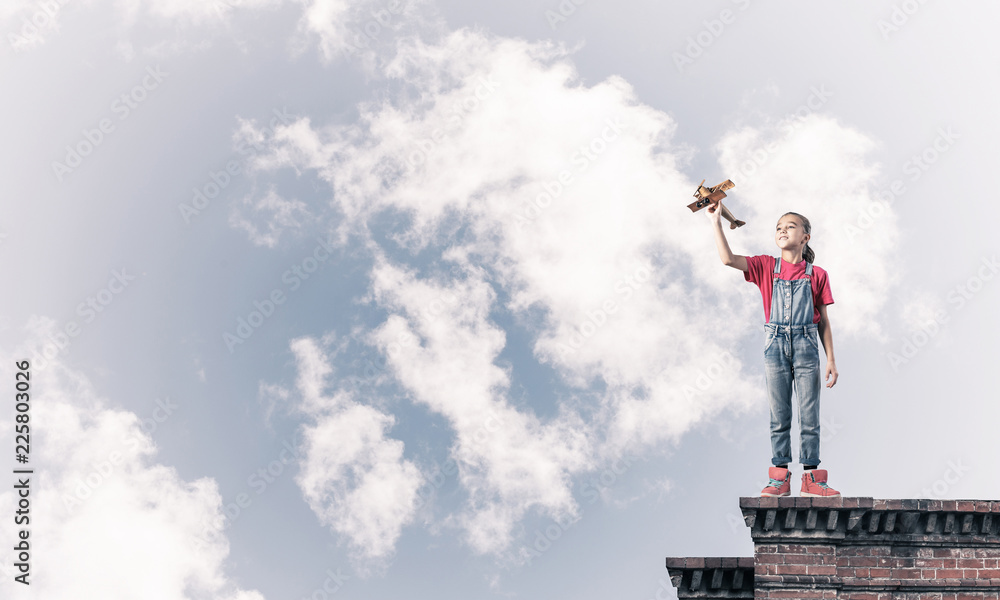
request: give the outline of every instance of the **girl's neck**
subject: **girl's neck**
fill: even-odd
[[[782,250],[781,259],[788,263],[793,264],[797,264],[803,260],[802,251],[800,250],[794,252],[789,250]]]

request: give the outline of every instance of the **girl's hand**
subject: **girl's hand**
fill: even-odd
[[[712,223],[716,224],[720,224],[721,214],[721,210],[719,210],[719,202],[714,205],[710,205],[706,207],[706,212],[708,217]]]
[[[838,378],[838,372],[836,368],[835,362],[828,360],[826,365],[825,380],[827,381],[826,388],[832,388],[835,384]],[[832,380],[830,379],[832,375]]]

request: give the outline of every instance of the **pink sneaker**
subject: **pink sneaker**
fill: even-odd
[[[777,467],[771,466],[768,471],[769,477],[769,483],[762,491],[760,495],[768,497],[781,496],[790,496],[790,486],[791,472],[786,468]]]
[[[802,484],[800,496],[805,497],[837,497],[841,495],[840,492],[829,487],[827,483],[828,474],[826,470],[816,469],[811,469],[804,472],[802,478]]]

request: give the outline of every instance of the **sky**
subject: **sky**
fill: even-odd
[[[787,210],[809,217],[816,264],[828,271],[834,302],[828,309],[839,380],[821,393],[821,466],[845,497],[998,499],[995,371],[1000,281],[990,174],[995,163],[999,7],[989,3],[886,0],[833,3],[523,1],[381,0],[11,0],[0,6],[0,170],[0,276],[6,287],[0,307],[0,436],[10,470],[0,488],[0,542],[8,549],[0,553],[0,593],[6,598],[301,600],[381,598],[646,600],[675,597],[663,562],[666,556],[751,556],[753,549],[737,500],[760,493],[771,462],[762,358],[763,314],[759,290],[718,259],[709,219],[686,208],[699,182],[735,181],[725,204],[747,225],[725,233],[735,254],[778,256],[772,227]]]

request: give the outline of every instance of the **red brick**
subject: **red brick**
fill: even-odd
[[[826,564],[825,559],[826,557],[822,555],[799,554],[797,555],[785,555],[785,564],[802,564],[807,565],[822,564]]]
[[[780,554],[763,554],[756,557],[756,564],[783,564],[785,557]]]
[[[934,557],[959,557],[959,550],[954,548],[949,549],[939,548],[934,548]]]
[[[772,590],[769,590],[768,597],[771,598],[807,599],[819,599],[823,598],[823,590]]]
[[[935,578],[962,578],[963,571],[959,569],[938,569],[936,572]]]
[[[850,566],[855,567],[871,567],[878,566],[878,559],[871,557],[851,557],[850,560]]]
[[[812,498],[811,506],[815,508],[839,508],[843,507],[843,501],[842,497],[832,497],[822,498],[816,497],[818,498]]]
[[[975,502],[969,501],[959,501],[957,511],[968,511],[970,512],[975,511]]]
[[[939,568],[954,567],[955,560],[934,559],[930,558],[917,558],[914,562],[914,567],[927,568]]]
[[[774,568],[776,569],[775,574],[782,575],[803,575],[807,574],[807,567],[803,565],[775,565]]]
[[[831,565],[811,565],[807,567],[807,574],[812,575],[828,575],[832,576],[837,574],[835,566]]]
[[[979,568],[983,567],[983,558],[962,558],[957,561],[957,566],[961,568]]]
[[[978,573],[978,577],[984,579],[1000,579],[1000,569],[980,569]]]
[[[890,570],[883,568],[869,568],[870,577],[875,578],[888,578],[890,575]]]
[[[813,545],[791,544],[778,544],[777,547],[779,553],[792,554],[834,554],[834,549],[832,545]]]
[[[906,579],[920,579],[920,569],[904,568],[902,569],[891,569],[891,578]]]

